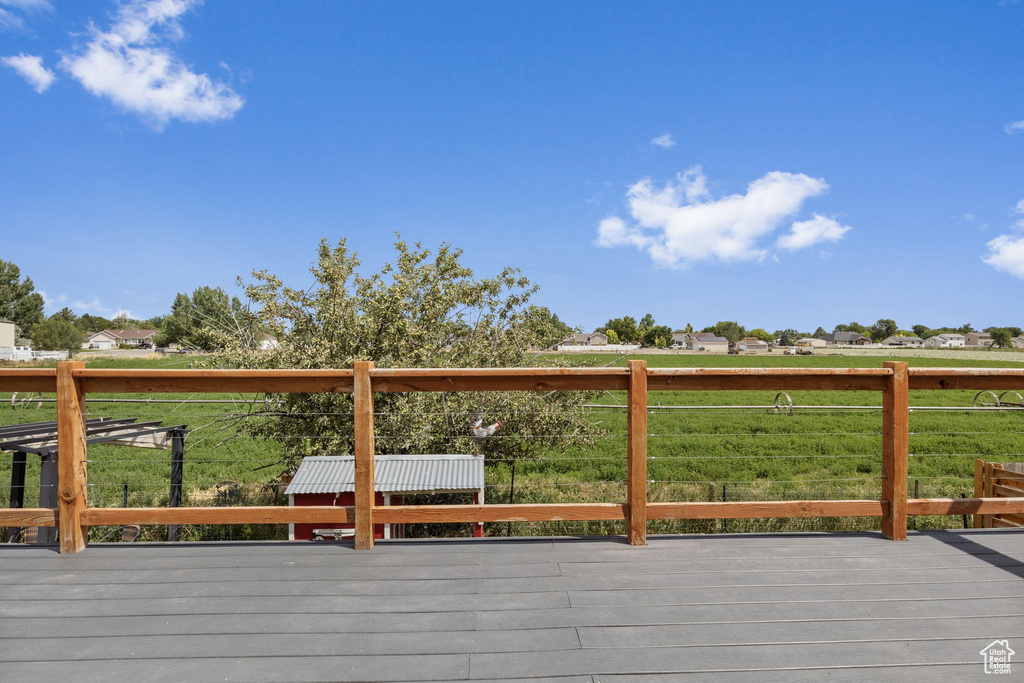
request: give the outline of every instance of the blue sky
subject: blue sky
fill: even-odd
[[[175,294],[209,284],[234,291],[235,277],[266,268],[297,287],[306,283],[318,240],[346,237],[370,270],[390,256],[395,231],[408,241],[454,244],[481,277],[514,265],[542,287],[536,301],[589,331],[615,316],[653,314],[659,324],[702,327],[724,319],[773,330],[892,318],[900,325],[1024,325],[1019,293],[1024,285],[1024,2],[645,2],[389,3],[150,0],[0,0],[0,259],[15,262],[47,296],[49,313],[62,307],[109,317],[121,309],[141,318],[168,312]]]

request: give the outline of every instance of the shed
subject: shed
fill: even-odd
[[[418,454],[377,454],[375,458],[374,470],[375,488],[375,505],[402,504],[405,495],[443,492],[450,493],[465,492],[474,494],[474,504],[482,505],[484,501],[484,457],[462,454],[422,455]],[[285,491],[290,506],[354,506],[355,456],[310,456],[304,458]],[[334,529],[315,529],[315,524],[291,524],[289,528],[289,540],[309,540],[330,536],[336,538],[351,536],[354,532],[354,524],[343,524]],[[399,525],[377,524],[374,530],[374,538],[389,538],[401,536],[401,530],[391,528]],[[473,536],[483,537],[483,523],[476,523]]]

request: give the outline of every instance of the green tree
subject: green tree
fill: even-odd
[[[720,321],[715,325],[702,330],[725,338],[731,343],[735,343],[741,340],[746,334],[745,328],[734,321]]]
[[[93,333],[101,331],[105,329],[113,329],[113,322],[105,318],[88,314],[84,314],[75,321],[78,327],[87,333]]]
[[[22,279],[19,267],[13,263],[0,260],[0,320],[9,320],[14,322],[18,330],[19,342],[27,339],[33,326],[44,319],[44,299],[35,290],[31,279],[27,277]]]
[[[879,319],[876,323],[869,328],[868,332],[873,341],[878,342],[895,335],[898,330],[897,324],[891,319]]]
[[[867,335],[868,331],[866,327],[856,322],[852,322],[847,324],[840,324],[835,327],[834,332],[854,332]]]
[[[779,340],[780,345],[787,346],[795,345],[796,342],[801,336],[797,330],[789,328],[789,329],[782,330],[776,333]]]
[[[819,326],[811,336],[815,338],[820,338],[827,334],[828,334],[823,327]]]
[[[672,335],[672,331],[670,327],[662,325],[653,325],[652,327],[645,329],[642,341],[645,346],[663,348],[671,342]]]
[[[357,360],[373,360],[377,368],[538,366],[552,362],[527,350],[532,347],[545,347],[560,340],[563,331],[553,324],[545,328],[526,322],[529,300],[537,288],[517,270],[508,267],[496,276],[480,279],[460,263],[461,252],[443,243],[435,252],[398,241],[394,260],[372,275],[360,275],[358,258],[341,239],[334,247],[322,240],[312,272],[314,285],[297,289],[286,286],[277,276],[261,270],[246,288],[258,324],[278,337],[279,347],[261,352],[244,343],[227,340],[210,362],[219,366],[254,368],[350,368]],[[601,429],[585,416],[582,405],[596,396],[591,392],[540,392],[378,393],[375,398],[376,448],[381,453],[451,453],[480,451],[489,456],[512,460],[533,456],[567,441],[587,443]],[[264,418],[244,423],[251,434],[281,440],[292,459],[305,454],[334,454],[352,452],[353,402],[349,394],[288,394],[272,397],[276,408]],[[474,441],[469,427],[479,413],[487,421],[503,421],[497,437]]]
[[[170,315],[165,318],[162,329],[155,339],[158,346],[166,346],[172,343],[207,350],[215,350],[229,343],[236,345],[243,344],[254,349],[258,349],[262,334],[253,315],[238,297],[229,297],[223,289],[204,286],[196,289],[191,296],[181,293],[177,294]]]
[[[80,348],[85,334],[70,321],[61,317],[61,313],[57,313],[49,318],[34,325],[31,334],[32,347],[37,350],[65,350],[72,351]]]
[[[988,332],[992,335],[993,345],[1002,348],[1012,348],[1012,335],[1010,330],[1006,328],[988,328]]]
[[[774,342],[775,337],[762,328],[757,328],[746,332],[745,336],[749,337],[753,337],[768,343]]]
[[[637,324],[635,319],[629,316],[609,320],[601,329],[605,330],[609,329],[613,329],[622,343],[632,343],[640,341],[640,336]]]
[[[915,336],[916,336],[922,339],[926,339],[935,335],[932,329],[924,325],[918,324],[914,324],[911,328]]]
[[[960,327],[955,331],[960,334],[965,335],[971,332],[975,332],[975,330],[970,323],[966,323]]]
[[[615,330],[611,328],[609,328],[603,332],[607,335],[609,344],[619,344],[620,340]]]

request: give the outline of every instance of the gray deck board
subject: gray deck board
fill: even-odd
[[[6,680],[32,680],[74,676],[77,680],[380,681],[476,680],[581,683],[659,683],[663,681],[869,681],[892,677],[902,681],[983,680],[980,650],[996,639],[1007,639],[1019,651],[1024,641],[1024,532],[995,530],[911,533],[907,543],[893,543],[873,534],[787,534],[650,537],[648,546],[633,548],[618,539],[505,539],[382,542],[371,552],[357,552],[347,543],[181,544],[97,544],[76,555],[60,555],[51,548],[0,545],[0,667]]]

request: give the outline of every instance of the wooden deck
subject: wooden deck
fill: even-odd
[[[647,547],[632,547],[617,539],[491,539],[472,541],[384,541],[369,553],[334,543],[132,544],[93,545],[77,555],[59,555],[55,549],[0,544],[0,679],[14,681],[320,681],[547,680],[617,683],[628,681],[941,681],[986,680],[979,651],[998,638],[1020,653],[1007,680],[1024,679],[1024,532],[1010,529],[911,533],[908,542],[892,542],[873,534],[807,534],[650,537]]]

